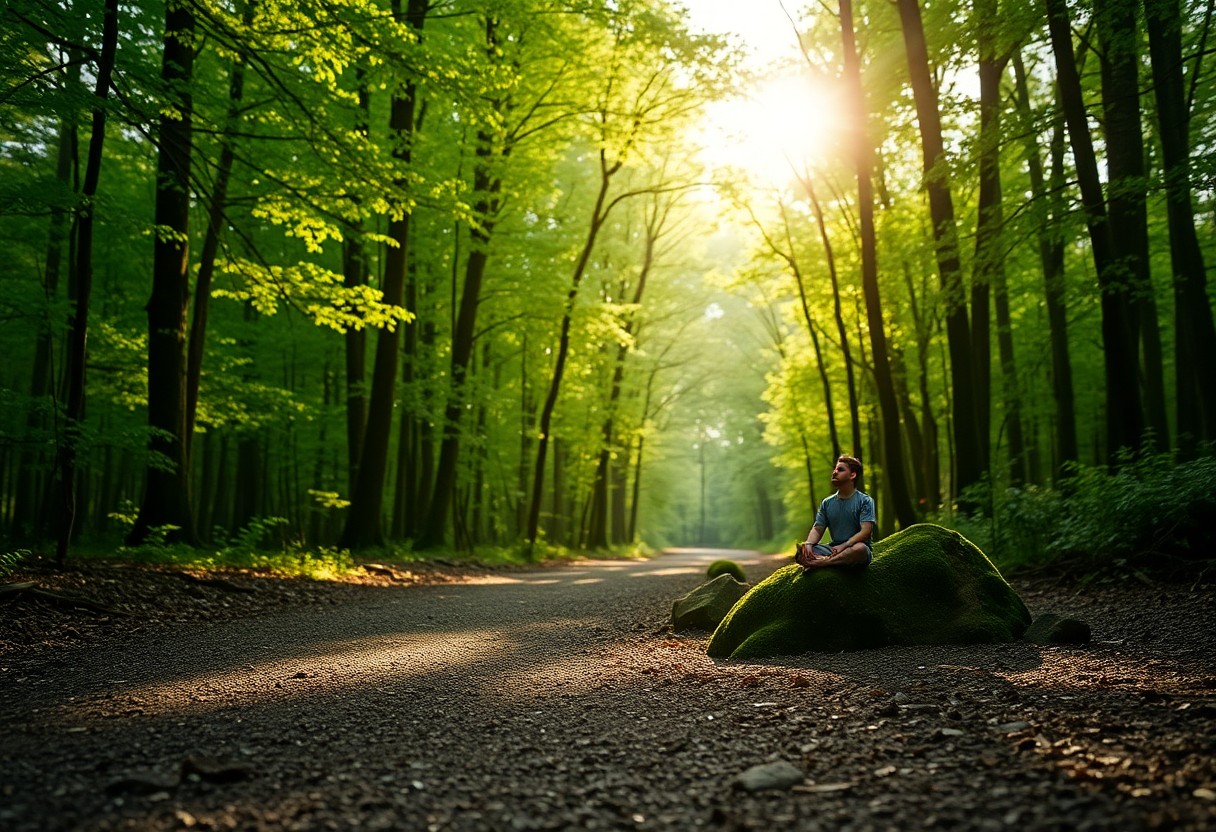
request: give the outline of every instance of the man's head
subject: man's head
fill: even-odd
[[[832,484],[837,487],[844,485],[854,486],[862,473],[862,463],[855,457],[847,455],[842,455],[837,458],[831,478]]]

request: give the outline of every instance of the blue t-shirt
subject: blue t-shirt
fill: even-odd
[[[876,523],[876,514],[874,500],[864,492],[856,491],[848,498],[841,498],[838,493],[824,499],[817,512],[814,525],[827,527],[833,544],[843,544],[855,534],[861,531],[863,522]],[[872,547],[872,540],[866,540],[867,547]]]

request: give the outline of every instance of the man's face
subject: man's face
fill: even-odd
[[[853,480],[853,474],[847,465],[843,462],[838,461],[831,475],[831,482],[835,485],[839,485]]]

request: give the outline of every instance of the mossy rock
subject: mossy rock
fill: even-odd
[[[748,585],[737,581],[732,575],[724,574],[699,586],[683,597],[674,602],[671,617],[673,629],[677,631],[692,629],[713,631],[748,590]]]
[[[707,569],[707,578],[711,580],[721,575],[726,574],[730,575],[736,579],[739,583],[746,583],[746,576],[741,566],[735,562],[727,559],[719,559],[711,563]]]
[[[1064,617],[1054,612],[1044,612],[1033,621],[1023,635],[1025,641],[1041,644],[1084,644],[1090,641],[1092,636],[1090,626],[1085,622],[1074,618]]]
[[[869,566],[820,568],[806,573],[797,563],[785,566],[751,589],[732,609],[713,634],[707,651],[710,656],[751,659],[816,651],[834,652],[896,645],[1009,642],[1019,639],[1032,619],[1025,605],[981,550],[958,533],[933,524],[916,524],[875,544],[873,561]]]

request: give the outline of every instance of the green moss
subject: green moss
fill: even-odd
[[[733,561],[725,559],[720,559],[711,563],[707,569],[707,577],[711,580],[725,574],[730,575],[741,583],[747,583],[746,578],[743,568]]]
[[[873,563],[867,567],[826,568],[807,573],[794,563],[778,570],[747,593],[720,624],[710,641],[708,652],[713,657],[754,658],[817,651],[855,650],[897,644],[1004,642],[1018,639],[1031,619],[1025,605],[984,554],[961,534],[933,524],[917,524],[875,544]]]

